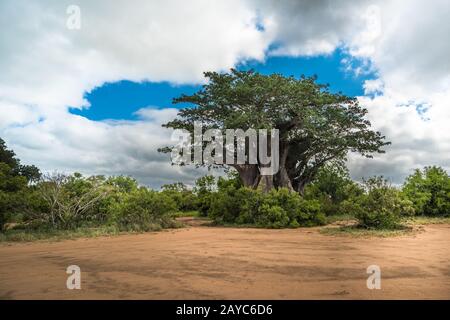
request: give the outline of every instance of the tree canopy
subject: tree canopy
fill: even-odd
[[[261,164],[235,164],[231,166],[237,169],[244,185],[254,187],[262,184],[266,190],[276,187],[285,187],[302,193],[305,185],[313,180],[319,169],[331,160],[344,159],[349,151],[356,152],[368,157],[375,153],[384,152],[381,148],[389,143],[382,134],[371,129],[371,124],[366,118],[367,110],[360,106],[357,99],[340,93],[332,93],[327,85],[317,83],[317,77],[286,77],[279,74],[264,75],[253,71],[240,71],[232,69],[229,73],[206,72],[205,76],[209,80],[199,91],[191,95],[183,95],[174,99],[174,103],[188,103],[190,106],[180,110],[177,118],[165,124],[165,128],[184,129],[192,133],[196,121],[201,122],[204,129],[216,128],[225,133],[225,129],[270,129],[275,128],[279,130],[279,138],[280,169],[275,176],[261,176]]]

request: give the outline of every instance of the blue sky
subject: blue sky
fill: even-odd
[[[85,98],[90,102],[91,106],[82,110],[78,109],[70,109],[73,114],[81,115],[91,120],[119,119],[130,120],[138,119],[134,112],[144,107],[164,108],[171,107],[183,107],[183,105],[172,105],[172,99],[182,94],[190,94],[199,89],[200,85],[174,85],[168,82],[134,82],[124,81],[105,84],[86,94]],[[346,57],[345,53],[338,49],[333,54],[310,57],[269,57],[264,62],[250,61],[239,64],[236,68],[244,70],[253,69],[263,74],[280,73],[284,75],[298,77],[303,74],[310,76],[314,74],[318,75],[318,82],[330,84],[330,89],[335,92],[341,91],[346,94],[352,96],[364,95],[362,85],[365,80],[374,78],[374,74],[364,74],[357,76],[352,71],[346,71],[341,61]]]

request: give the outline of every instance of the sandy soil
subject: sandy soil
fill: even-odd
[[[390,238],[358,238],[322,235],[315,229],[266,230],[193,226],[186,228],[155,233],[50,242],[0,244],[0,298],[7,299],[103,299],[332,299],[450,299],[450,225],[429,225],[419,234]],[[75,264],[81,267],[81,290],[67,290],[65,267]],[[381,268],[381,290],[369,290],[366,285],[366,268],[374,263]]]

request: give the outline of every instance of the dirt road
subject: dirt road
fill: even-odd
[[[431,225],[425,227],[425,231],[417,234],[391,238],[358,238],[322,235],[315,229],[297,229],[277,230],[222,228],[197,226],[154,233],[50,242],[0,244],[0,298],[5,299],[102,299],[334,299],[417,299],[421,298],[450,299],[450,225]],[[81,290],[67,290],[66,285],[66,267],[73,264],[81,268]],[[381,290],[369,290],[366,285],[366,267],[376,264],[381,267]]]

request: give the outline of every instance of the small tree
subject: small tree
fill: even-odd
[[[346,200],[357,197],[363,193],[362,187],[350,178],[348,170],[343,162],[335,162],[326,165],[318,171],[318,173],[314,180],[305,188],[305,199],[315,199],[321,202],[323,212],[327,215],[331,215],[341,213],[341,203]]]
[[[16,176],[21,176],[26,178],[27,182],[37,182],[41,176],[40,170],[36,166],[32,165],[22,165],[19,159],[16,158],[14,151],[8,150],[4,140],[0,138],[0,163],[5,163],[11,168],[12,172]]]
[[[412,203],[408,200],[403,198],[401,192],[393,187],[382,177],[374,177],[363,181],[364,185],[365,193],[353,199],[347,200],[343,206],[350,212],[354,213],[359,222],[361,227],[369,228],[384,229],[395,228],[399,223],[401,215],[414,215],[414,209]]]
[[[5,225],[14,213],[16,213],[24,208],[24,197],[26,194],[27,182],[25,177],[17,175],[14,171],[8,164],[0,162],[0,231],[3,230]]]
[[[94,217],[86,217],[95,206],[108,194],[109,190],[105,184],[103,177],[93,177],[86,179],[77,173],[72,176],[68,176],[60,173],[53,174],[44,176],[43,180],[39,184],[38,189],[42,197],[48,205],[49,211],[44,213],[40,213],[38,218],[50,224],[54,227],[66,228],[75,226],[81,221],[93,220]]]

